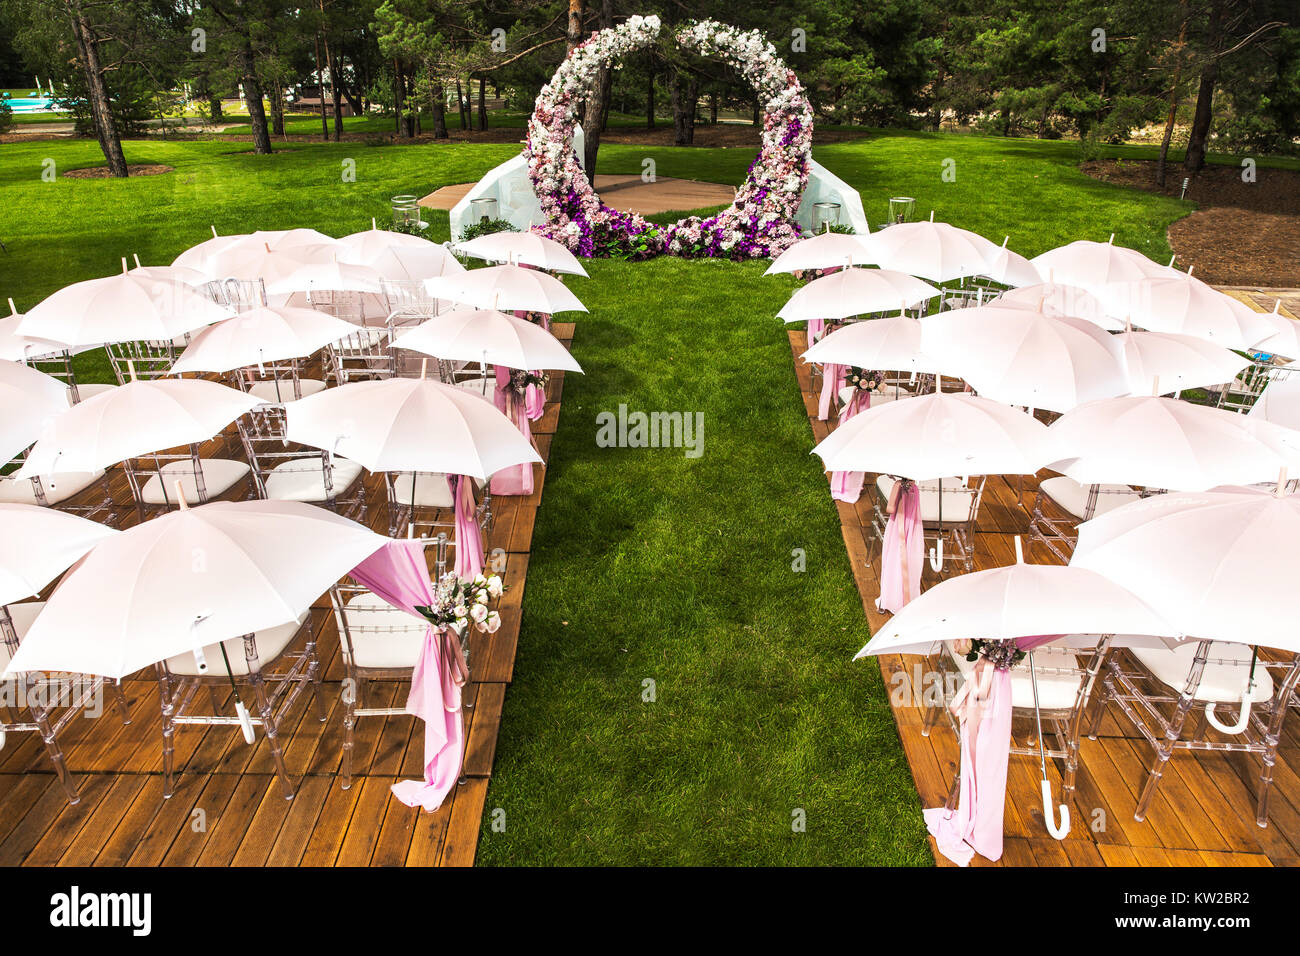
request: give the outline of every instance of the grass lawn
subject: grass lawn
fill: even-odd
[[[580,317],[574,352],[588,374],[568,376],[530,567],[515,682],[509,690],[487,807],[506,811],[504,833],[485,823],[478,856],[484,864],[924,864],[930,861],[915,791],[896,735],[878,668],[849,658],[868,636],[824,477],[815,460],[782,324],[773,316],[794,287],[792,279],[761,277],[765,264],[658,260],[647,263],[591,262],[591,280],[571,282],[592,312]],[[93,141],[13,143],[0,150],[0,187],[5,198],[0,294],[27,308],[66,283],[115,271],[123,254],[160,264],[211,233],[308,225],[337,236],[389,217],[388,197],[474,179],[515,152],[515,145],[294,145],[262,158],[226,142],[127,142],[128,162],[172,165],[174,173],[128,180],[40,180],[42,159],[52,158],[60,170],[103,163]],[[1192,204],[1095,182],[1076,170],[1077,150],[1070,144],[965,136],[894,133],[817,148],[816,159],[861,190],[871,221],[883,218],[890,195],[914,195],[920,210],[1002,240],[1029,256],[1074,238],[1108,237],[1166,260],[1165,229]],[[703,414],[703,455],[688,459],[682,449],[598,448],[596,415],[624,404],[632,410]],[[603,171],[638,173],[643,157],[654,156],[660,175],[738,183],[753,155],[742,149],[657,149],[609,144],[601,149]],[[447,236],[447,214],[426,212],[438,240]],[[345,159],[356,160],[357,183],[340,181]],[[946,158],[955,161],[956,182],[941,178]],[[793,571],[794,548],[806,554],[806,571]],[[791,829],[798,810],[806,812],[806,833]],[[88,355],[83,373],[106,372]],[[643,701],[647,680],[654,681],[655,701]]]
[[[343,116],[344,132],[360,133],[389,134],[395,132],[395,117],[373,114],[362,116]],[[321,133],[321,118],[318,112],[285,114],[285,133],[313,135]],[[488,123],[491,128],[516,128],[523,130],[530,114],[509,110],[488,110]],[[611,112],[608,122],[611,128],[629,128],[644,127],[644,116],[625,115]],[[453,108],[446,111],[445,119],[448,129],[457,130],[461,128],[459,112]],[[251,133],[251,124],[244,123],[225,129],[222,133],[247,135]],[[432,113],[421,113],[422,132],[429,133],[433,129]],[[331,130],[333,121],[331,112],[329,118]]]

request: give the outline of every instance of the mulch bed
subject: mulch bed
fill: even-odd
[[[64,178],[87,179],[94,179],[109,178],[110,174],[107,166],[97,166],[70,170],[61,174]],[[129,164],[127,168],[129,177],[156,175],[174,171],[172,167],[159,164]]]
[[[1200,207],[1190,215],[1170,225],[1168,239],[1182,266],[1194,266],[1194,274],[1211,284],[1300,288],[1300,172],[1257,167],[1255,183],[1244,183],[1240,166],[1214,166],[1205,167],[1192,181],[1185,196]],[[1082,172],[1098,180],[1178,197],[1185,174],[1180,165],[1170,164],[1164,190],[1155,185],[1155,161],[1107,160],[1082,163]]]

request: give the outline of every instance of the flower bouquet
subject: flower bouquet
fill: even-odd
[[[845,378],[845,384],[862,391],[874,391],[883,383],[883,376],[879,371],[869,370],[850,366]]]
[[[1020,649],[1014,640],[998,640],[988,641],[977,638],[955,642],[954,651],[964,655],[967,661],[974,663],[982,657],[988,660],[997,670],[1007,670],[1024,660],[1026,652]]]
[[[505,589],[500,575],[485,576],[481,574],[470,580],[460,580],[454,572],[448,572],[440,577],[435,589],[436,604],[415,607],[436,629],[453,628],[458,635],[464,656],[468,661],[468,637],[471,626],[481,632],[494,633],[502,626],[498,611],[489,609],[489,603],[503,594]]]
[[[549,381],[549,374],[544,371],[533,371],[521,369],[511,369],[509,387],[516,397],[522,398],[530,386],[536,386],[544,391]]]

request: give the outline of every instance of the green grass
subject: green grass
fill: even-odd
[[[392,134],[395,130],[395,117],[372,114],[372,115],[343,117],[343,130],[350,133]],[[321,132],[320,112],[316,112],[287,114],[285,118],[285,133],[291,135],[315,135]],[[488,123],[490,128],[516,128],[523,131],[530,114],[508,110],[489,110]],[[635,128],[644,126],[644,117],[611,113],[608,124],[612,128]],[[450,108],[444,116],[449,130],[459,130],[461,126],[459,112]],[[251,124],[243,123],[221,131],[231,135],[247,135],[251,133]],[[422,131],[426,133],[433,131],[432,113],[421,112]],[[332,113],[329,117],[332,131]]]
[[[928,864],[919,805],[875,664],[849,661],[868,635],[824,477],[817,466],[782,324],[773,316],[795,286],[787,277],[762,278],[764,264],[657,260],[645,263],[591,262],[591,280],[570,283],[592,311],[579,319],[574,351],[588,374],[568,376],[530,563],[518,660],[507,699],[487,808],[506,811],[503,833],[486,817],[478,854],[482,863]],[[389,217],[388,197],[471,180],[514,153],[516,145],[294,144],[264,158],[230,142],[127,142],[128,162],[172,165],[172,174],[124,180],[40,180],[42,159],[53,158],[61,170],[104,162],[93,141],[13,143],[0,150],[0,191],[5,199],[0,290],[24,309],[69,282],[114,272],[122,255],[161,264],[210,234],[309,225],[338,236]],[[1096,182],[1076,170],[1077,149],[1068,144],[969,136],[877,133],[865,139],[817,148],[816,159],[860,189],[871,220],[883,218],[890,195],[913,195],[921,209],[1034,254],[1075,238],[1108,236],[1166,260],[1165,230],[1193,204]],[[597,448],[596,415],[622,403],[634,410],[703,413],[704,454],[691,460],[679,449]],[[639,173],[648,155],[661,175],[735,183],[753,158],[746,149],[663,149],[607,144],[601,151],[603,171]],[[430,212],[433,238],[447,238],[447,214]],[[344,159],[356,160],[357,183],[340,182]],[[102,377],[107,369],[87,355],[82,374]],[[941,179],[945,158],[955,160],[956,182]],[[806,553],[806,571],[792,571],[794,548]],[[806,833],[791,830],[797,810],[806,812]],[[642,701],[646,679],[655,681],[656,701]]]

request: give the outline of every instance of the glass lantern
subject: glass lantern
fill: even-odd
[[[469,205],[471,221],[478,223],[485,223],[498,218],[498,201],[494,198],[481,198],[472,200]]]
[[[398,195],[391,198],[394,228],[400,230],[423,229],[427,226],[422,220],[418,197],[411,195]]]
[[[892,197],[889,201],[889,220],[890,224],[909,222],[913,219],[915,203],[915,199],[910,197]]]
[[[815,231],[819,233],[829,231],[830,227],[839,225],[841,204],[827,201],[813,203]]]

